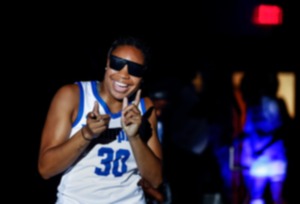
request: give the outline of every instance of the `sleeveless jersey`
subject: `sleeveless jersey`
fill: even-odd
[[[100,114],[109,114],[111,117],[108,130],[92,141],[78,160],[68,169],[64,173],[58,186],[57,200],[55,204],[96,204],[125,203],[136,204],[145,203],[144,193],[141,187],[136,184],[141,179],[133,153],[127,137],[121,126],[121,112],[117,113],[111,113],[107,105],[100,95],[97,89],[99,81],[82,81],[77,83],[80,89],[80,99],[78,115],[72,126],[70,138],[86,124],[86,116],[93,108],[95,100],[99,103]],[[139,109],[143,115],[146,111],[144,99],[140,99]]]

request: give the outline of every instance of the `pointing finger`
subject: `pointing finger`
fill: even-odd
[[[97,101],[96,102],[95,100],[94,105],[92,112],[94,116],[95,117],[100,115],[99,105]]]

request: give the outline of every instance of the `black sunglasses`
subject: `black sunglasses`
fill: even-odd
[[[138,77],[142,77],[145,72],[146,68],[145,66],[128,60],[114,56],[115,55],[110,55],[110,68],[114,69],[115,70],[119,71],[124,68],[127,63],[128,67],[128,73],[133,76]]]

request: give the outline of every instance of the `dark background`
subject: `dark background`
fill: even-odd
[[[251,14],[255,5],[264,1],[213,0],[194,3],[175,3],[163,4],[159,2],[143,2],[132,4],[116,2],[108,2],[104,5],[56,5],[50,4],[12,5],[5,16],[3,27],[4,54],[5,65],[3,69],[3,100],[4,104],[5,122],[2,128],[3,139],[2,148],[2,171],[3,181],[2,202],[7,203],[52,203],[56,192],[56,178],[46,181],[42,180],[37,172],[37,158],[41,131],[51,99],[58,88],[67,83],[72,83],[76,80],[97,79],[102,75],[105,64],[105,57],[108,47],[113,39],[119,35],[128,34],[136,35],[145,39],[151,47],[151,54],[150,71],[145,79],[147,83],[153,82],[157,79],[167,76],[185,77],[190,68],[206,65],[216,70],[216,74],[229,73],[236,70],[267,69],[286,71],[294,71],[297,75],[297,103],[299,99],[299,32],[297,26],[299,22],[299,17],[295,0],[291,1],[267,1],[271,3],[278,3],[284,10],[284,20],[283,25],[276,27],[264,27],[254,26],[251,22]],[[296,106],[296,120],[299,121],[299,106]]]

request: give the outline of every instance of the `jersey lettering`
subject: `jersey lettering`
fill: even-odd
[[[111,173],[116,177],[120,177],[124,173],[127,171],[127,167],[126,162],[130,156],[130,152],[128,150],[124,149],[119,149],[115,153],[113,149],[105,147],[98,149],[98,156],[102,158],[103,158],[100,163],[104,166],[103,168],[97,167],[96,166],[95,172],[97,175],[102,176],[107,176]]]

